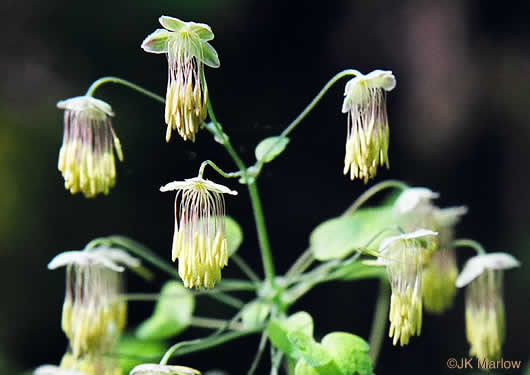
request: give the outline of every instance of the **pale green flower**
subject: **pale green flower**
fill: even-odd
[[[379,165],[389,167],[388,151],[389,141],[389,131],[386,106],[386,92],[394,89],[396,84],[395,78],[391,71],[376,70],[366,75],[359,75],[347,82],[345,89],[345,97],[341,111],[348,114],[348,127],[345,158],[344,175],[349,173],[352,180],[356,178],[362,179],[365,183],[371,178],[375,177]]]
[[[64,129],[63,142],[59,155],[58,168],[61,172],[65,181],[65,188],[73,194],[81,192],[89,199],[101,193],[108,194],[111,188],[116,184],[116,171],[114,155],[114,149],[119,159],[124,160],[120,142],[112,127],[111,119],[114,115],[110,106],[103,101],[89,96],[81,96],[58,102],[57,107],[64,110]]]
[[[62,315],[62,328],[69,340],[73,358],[78,358],[96,353],[105,353],[116,344],[126,324],[127,306],[125,301],[120,296],[123,288],[122,273],[125,268],[118,263],[131,267],[138,267],[140,261],[121,250],[103,247],[82,251],[69,251],[59,254],[49,263],[48,268],[53,269],[65,266],[67,279],[65,298]]]
[[[456,286],[461,288],[467,285],[466,292],[466,336],[470,346],[470,354],[481,359],[494,360],[501,358],[503,344],[505,337],[505,315],[502,293],[502,270],[520,266],[519,261],[509,254],[501,253],[489,253],[491,254],[478,255],[468,260],[463,270],[456,280]]]
[[[401,346],[408,344],[410,337],[420,335],[422,323],[422,274],[424,249],[420,241],[428,237],[437,235],[437,233],[427,229],[419,229],[413,232],[383,239],[380,244],[379,250],[380,256],[378,263],[386,265],[392,291],[389,319],[390,323],[389,337],[393,337],[394,346],[399,342]]]
[[[211,28],[205,24],[190,22],[185,22],[173,17],[163,16],[158,20],[165,29],[157,29],[144,40],[141,47],[148,53],[167,54],[168,64],[168,80],[166,98],[165,121],[167,125],[166,141],[169,142],[172,130],[177,130],[180,136],[185,140],[195,141],[195,136],[207,116],[208,90],[204,73],[204,65],[216,68],[220,65],[216,50],[207,42],[214,38]]]
[[[172,248],[172,260],[179,259],[178,272],[187,288],[197,287],[213,288],[216,282],[221,280],[221,269],[228,263],[228,248],[225,225],[225,203],[223,194],[237,195],[236,191],[202,178],[198,177],[181,181],[176,181],[159,188],[163,192],[176,190],[177,194],[175,198],[175,229]],[[180,193],[181,194],[180,205],[177,206]]]
[[[423,303],[426,310],[433,313],[442,313],[453,305],[454,298],[456,294],[456,289],[455,282],[458,275],[458,271],[455,252],[454,248],[443,248],[433,253],[423,270]]]
[[[454,298],[456,294],[456,287],[455,283],[458,275],[458,270],[455,251],[451,244],[454,239],[454,228],[462,216],[468,212],[465,206],[452,207],[441,209],[433,205],[432,211],[433,229],[439,233],[438,240],[433,243],[437,246],[428,250],[425,255],[423,281],[424,281],[423,294],[423,300],[425,309],[430,312],[437,313],[442,313],[453,305]]]

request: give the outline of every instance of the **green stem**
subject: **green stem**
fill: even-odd
[[[280,136],[286,136],[290,134],[295,128],[307,115],[318,103],[325,94],[337,81],[346,76],[352,75],[357,76],[362,74],[354,69],[348,69],[338,73],[330,79],[317,95],[303,111],[295,118],[281,134]]]
[[[388,282],[385,278],[381,278],[380,281],[379,292],[378,296],[369,340],[370,348],[370,356],[371,356],[374,368],[375,368],[383,340],[388,318],[388,314],[390,297],[390,290]]]
[[[200,351],[226,343],[235,339],[259,332],[263,329],[263,326],[249,330],[245,330],[230,332],[225,334],[207,337],[207,338],[181,342],[171,346],[161,359],[160,364],[163,365],[167,365],[168,360],[173,356],[178,355],[182,355]]]
[[[290,268],[285,275],[287,279],[302,273],[310,266],[315,259],[314,259],[311,248],[307,248],[302,254],[295,262]]]
[[[223,131],[215,116],[210,100],[208,106],[208,112],[211,119],[217,129],[218,133],[213,135],[223,134],[222,144],[225,148],[247,181],[247,185],[249,192],[256,225],[256,229],[258,234],[258,239],[265,275],[268,282],[271,286],[274,286],[275,271],[267,232],[260,198],[256,183],[252,182],[248,183],[248,175],[246,166],[232,146],[228,137]]]
[[[250,368],[247,374],[248,375],[253,375],[255,372],[258,366],[263,354],[267,340],[267,333],[263,332],[261,336],[260,341],[257,352]]]
[[[241,309],[245,304],[244,302],[230,295],[222,293],[209,293],[205,294],[207,295],[211,298],[223,303],[236,309]]]
[[[479,255],[483,255],[487,253],[483,246],[478,242],[474,240],[468,239],[457,239],[452,242],[449,246],[450,247],[468,247],[474,249]]]
[[[261,282],[260,278],[257,275],[243,259],[236,254],[232,254],[232,256],[230,257],[249,279],[254,282]]]
[[[88,89],[85,95],[89,96],[93,96],[97,88],[104,84],[109,83],[113,83],[122,85],[132,89],[157,101],[164,104],[166,100],[162,97],[129,81],[116,77],[109,76],[100,78],[92,83],[92,84]]]
[[[218,319],[203,317],[191,317],[191,325],[196,327],[216,329],[227,327],[230,329],[239,330],[243,329],[242,324],[234,323],[230,324],[227,320]]]
[[[265,276],[270,285],[273,287],[275,286],[275,272],[272,254],[267,233],[263,211],[257,186],[255,181],[247,185],[249,190],[258,236],[258,241],[260,246],[262,261],[264,268]]]
[[[209,160],[205,160],[201,165],[199,170],[198,177],[202,178],[206,165],[209,165],[217,172],[222,176],[226,178],[231,178],[240,177],[241,175],[241,171],[237,172],[231,172],[229,173],[225,172],[214,163]]]
[[[373,196],[379,192],[388,188],[397,188],[402,190],[407,189],[408,185],[400,181],[396,180],[388,180],[379,183],[373,186],[367,190],[356,199],[353,203],[343,214],[343,216],[350,215],[352,214],[369,199]]]
[[[262,160],[267,160],[267,156],[277,145],[281,140],[282,137],[285,137],[291,133],[301,122],[313,109],[315,107],[325,94],[337,81],[346,76],[354,75],[355,76],[361,75],[361,73],[354,69],[348,69],[338,73],[330,79],[317,95],[296,118],[284,129],[278,138],[278,141],[274,142],[261,159]]]
[[[281,351],[277,350],[271,352],[271,370],[270,374],[273,375],[278,375],[279,368],[283,357],[283,353]]]

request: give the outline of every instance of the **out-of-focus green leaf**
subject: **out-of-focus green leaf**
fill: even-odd
[[[121,338],[118,346],[118,350],[120,361],[120,366],[124,374],[128,374],[134,367],[145,362],[145,359],[152,358],[152,362],[158,362],[165,352],[167,348],[166,344],[160,341],[152,340],[142,340],[130,335],[126,335]]]
[[[355,335],[344,332],[332,332],[324,337],[321,344],[315,343],[312,339],[305,337],[298,333],[293,333],[289,334],[289,338],[295,338],[297,350],[300,354],[300,358],[297,363],[295,369],[295,375],[372,375],[373,366],[368,352],[369,348],[368,344],[361,338]]]
[[[260,326],[265,320],[270,312],[271,309],[269,304],[264,303],[257,301],[248,304],[243,308],[241,317],[242,319],[243,326],[248,329],[254,328]]]
[[[315,367],[323,366],[330,362],[332,359],[323,345],[316,342],[312,337],[301,331],[291,331],[287,336],[290,343],[295,347],[296,351],[295,356],[303,358],[310,366]]]
[[[296,348],[288,338],[288,334],[294,332],[300,332],[312,338],[313,332],[313,321],[311,316],[306,312],[301,311],[296,313],[285,319],[275,319],[268,323],[267,332],[272,344],[281,351],[287,355],[292,357],[296,356]]]
[[[344,332],[332,332],[324,337],[322,341],[322,345],[332,357],[343,375],[371,375],[373,370],[372,362],[368,352],[369,350],[369,346],[367,342],[358,336]]]
[[[229,256],[230,256],[237,252],[243,240],[243,233],[240,225],[232,218],[226,215],[225,219],[226,225],[226,236],[228,244],[228,252]]]
[[[294,375],[344,375],[333,360],[331,360],[323,366],[315,367],[312,366],[305,361],[304,358],[300,358],[296,364]]]
[[[342,216],[330,219],[317,226],[310,235],[310,246],[316,259],[323,261],[334,259],[340,259],[346,257],[356,249],[364,248],[369,249],[377,249],[380,239],[377,235],[384,229],[391,227],[393,223],[392,208],[388,206],[383,207],[362,209],[356,211],[352,216]]]
[[[153,315],[141,324],[136,331],[136,336],[141,339],[147,339],[156,340],[168,338],[175,336],[189,326],[194,308],[194,298],[193,294],[179,283],[175,281],[168,281],[162,289],[160,297],[155,307]]]
[[[255,155],[257,160],[266,163],[270,162],[283,152],[289,142],[289,138],[285,137],[274,136],[263,139],[257,146],[255,150]]]

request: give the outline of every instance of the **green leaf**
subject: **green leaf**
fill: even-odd
[[[218,68],[220,65],[220,63],[218,55],[216,51],[208,42],[202,41],[200,43],[200,53],[197,57],[206,65],[213,68]]]
[[[392,211],[391,207],[380,207],[378,208],[369,208],[356,211],[352,216],[342,216],[330,219],[317,226],[310,235],[310,246],[316,259],[323,261],[334,259],[340,259],[347,256],[356,249],[364,248],[373,249],[377,249],[380,238],[374,238],[385,228],[391,227],[393,223]]]
[[[243,233],[240,225],[232,218],[226,215],[225,219],[226,225],[226,236],[228,244],[228,252],[229,256],[233,255],[239,248],[243,240]]]
[[[313,335],[313,321],[311,317],[308,313],[302,311],[296,313],[285,319],[274,319],[269,322],[267,329],[268,336],[274,346],[287,355],[292,357],[296,355],[296,348],[288,338],[288,334],[292,332],[301,332],[310,337]]]
[[[344,332],[332,332],[324,337],[322,341],[322,345],[328,352],[331,356],[343,375],[372,375],[373,367],[368,351],[369,351],[369,346],[367,342],[358,336]]]
[[[303,358],[300,358],[296,364],[294,374],[297,375],[344,375],[337,366],[333,359],[326,364],[322,366],[317,367],[313,367],[306,362]]]
[[[295,357],[296,355],[304,359],[310,366],[315,367],[323,366],[330,362],[332,359],[325,348],[314,340],[313,337],[306,334],[300,331],[292,331],[294,332],[289,332],[287,336],[290,343],[295,347],[296,351]]]
[[[152,358],[153,362],[158,362],[159,358],[163,356],[167,348],[164,342],[152,340],[141,340],[130,335],[126,335],[121,338],[118,346],[118,350],[120,361],[120,366],[124,374],[128,374],[133,368],[145,362],[147,358]]]
[[[286,137],[275,136],[266,138],[259,143],[255,150],[255,154],[257,161],[260,161],[264,163],[268,163],[274,159],[284,151],[286,147],[290,140]]]
[[[301,311],[294,314],[287,318],[286,323],[289,332],[293,332],[298,331],[302,332],[310,336],[313,336],[313,331],[314,327],[313,322],[311,315],[304,311]]]
[[[152,316],[142,323],[136,330],[136,336],[141,339],[165,339],[175,336],[189,326],[194,308],[194,298],[193,294],[179,283],[175,281],[169,281],[163,287]]]
[[[303,358],[302,358],[297,361],[295,368],[294,374],[297,375],[319,375],[319,372],[313,367],[308,364],[307,363]]]
[[[269,304],[263,303],[258,301],[254,301],[244,306],[241,317],[244,328],[251,329],[260,326],[265,320],[269,314],[271,309]]]
[[[151,53],[156,53],[158,54],[167,53],[168,49],[168,39],[170,34],[167,30],[161,29],[157,29],[152,33],[145,38],[140,47],[145,51]]]

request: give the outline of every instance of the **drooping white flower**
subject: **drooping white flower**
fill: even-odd
[[[396,215],[404,215],[412,212],[422,205],[431,204],[432,200],[438,198],[439,194],[430,190],[431,189],[420,187],[411,187],[404,190],[395,201],[393,209]]]
[[[141,47],[148,53],[167,54],[168,64],[168,80],[166,98],[165,120],[167,125],[166,141],[169,142],[172,130],[177,130],[180,136],[185,140],[195,140],[195,136],[207,115],[208,95],[208,90],[204,73],[204,65],[216,68],[220,65],[216,50],[208,42],[215,37],[209,25],[192,22],[185,22],[173,17],[163,16],[158,19],[164,29],[157,29],[144,40]]]
[[[175,229],[172,248],[172,260],[179,259],[178,269],[185,286],[189,288],[203,286],[211,289],[221,278],[221,269],[228,263],[228,248],[225,225],[225,207],[224,194],[237,195],[237,192],[224,186],[202,178],[198,177],[181,181],[176,181],[159,188],[163,192],[176,190],[177,194],[175,198]],[[180,194],[180,204],[178,204]]]
[[[73,194],[81,192],[90,199],[101,193],[108,194],[111,188],[115,185],[116,177],[116,171],[114,155],[114,149],[119,159],[124,160],[120,142],[112,127],[111,120],[114,114],[110,105],[103,101],[89,96],[81,96],[58,102],[57,107],[64,110],[64,128],[63,143],[59,153],[58,168],[61,172],[65,181],[65,188]]]
[[[401,346],[408,344],[411,336],[420,335],[422,323],[422,274],[424,246],[420,242],[428,237],[437,235],[437,233],[426,229],[419,229],[413,232],[382,239],[379,249],[380,257],[377,261],[386,265],[392,291],[389,319],[390,323],[389,337],[393,337],[394,346],[399,342]]]
[[[371,178],[375,177],[379,165],[385,165],[389,167],[388,153],[389,139],[389,131],[386,106],[386,92],[395,89],[396,81],[391,71],[376,70],[366,75],[359,75],[347,82],[345,89],[345,97],[341,111],[348,114],[348,127],[345,159],[344,174],[350,173],[350,179],[360,178],[366,182]]]
[[[66,290],[62,316],[62,328],[69,340],[73,357],[77,359],[88,354],[99,353],[104,353],[114,346],[125,326],[126,320],[126,302],[120,298],[123,283],[121,273],[126,269],[119,264],[138,266],[138,260],[121,250],[106,247],[82,251],[69,251],[61,253],[52,259],[48,266],[52,270],[61,267],[66,267]]]
[[[470,346],[470,354],[482,359],[495,360],[500,358],[505,336],[505,323],[502,284],[503,270],[518,267],[521,263],[511,255],[504,253],[491,253],[478,255],[468,260],[456,282],[456,287],[463,287],[467,285],[466,292],[466,336]]]

